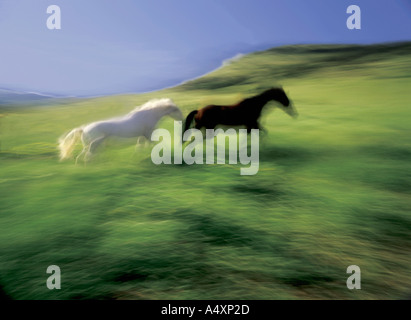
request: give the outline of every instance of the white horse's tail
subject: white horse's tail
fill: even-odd
[[[59,139],[60,159],[60,160],[69,159],[71,155],[77,142],[81,138],[83,133],[83,129],[80,127],[74,129],[64,136]]]

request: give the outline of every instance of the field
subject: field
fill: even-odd
[[[64,101],[55,105],[3,108],[0,129],[0,287],[3,297],[22,299],[404,299],[411,297],[411,126],[411,43],[359,46],[326,45],[281,47],[248,55],[212,73],[174,88],[138,95],[124,95]],[[241,165],[154,165],[150,157],[151,147],[140,147],[135,152],[135,144],[108,143],[87,166],[58,161],[57,138],[70,129],[89,122],[123,114],[153,97],[171,97],[185,113],[210,103],[231,103],[276,85],[282,85],[299,112],[299,119],[292,119],[272,104],[267,107],[262,122],[268,133],[260,138],[260,170],[256,176],[240,176]],[[62,290],[47,290],[48,265],[57,265],[61,268]],[[361,269],[361,290],[349,290],[346,286],[348,265],[358,265]],[[159,127],[172,128],[173,120],[165,117]]]

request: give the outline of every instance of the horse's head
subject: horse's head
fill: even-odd
[[[283,89],[283,88],[279,87],[281,88],[273,88],[266,91],[265,93],[270,100],[273,100],[277,101],[282,105],[278,107],[283,110],[285,112],[292,117],[296,118],[298,115],[298,113],[294,107],[293,107],[291,102],[286,94]]]
[[[175,120],[180,121],[184,118],[182,113],[180,109],[170,100],[171,102],[169,106],[168,107],[169,111],[168,115]]]
[[[280,102],[283,106],[287,107],[290,105],[290,101],[287,96],[283,89],[284,88],[272,88],[262,93],[270,100],[274,100]]]

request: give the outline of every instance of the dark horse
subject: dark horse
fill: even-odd
[[[195,122],[194,128],[199,129],[204,127],[207,129],[213,129],[218,125],[225,125],[234,126],[245,125],[248,133],[253,129],[260,129],[259,120],[263,107],[270,101],[273,100],[277,101],[282,105],[281,109],[291,116],[296,117],[297,113],[291,105],[290,101],[282,88],[272,88],[260,94],[243,100],[235,104],[226,106],[214,105],[209,105],[201,109],[190,112],[185,121],[185,125],[183,133],[190,128],[193,118]]]

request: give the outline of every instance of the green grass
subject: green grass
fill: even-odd
[[[411,138],[409,120],[411,116],[411,43],[386,46],[300,46],[279,48],[249,55],[211,74],[178,87],[148,94],[116,96],[74,101],[54,106],[5,110],[0,121],[0,289],[13,299],[404,299],[411,295],[411,195]],[[301,115],[296,121],[269,106],[262,122],[269,133],[260,139],[260,170],[256,176],[240,176],[240,165],[153,165],[150,156],[151,148],[141,148],[135,153],[133,145],[108,144],[90,164],[75,166],[73,161],[58,162],[56,139],[70,129],[85,123],[125,113],[152,97],[171,97],[185,113],[209,103],[230,103],[278,84],[283,85]],[[47,266],[59,265],[62,272],[62,290],[46,289]],[[362,290],[348,290],[346,268],[353,264],[360,266],[362,273]],[[164,119],[159,126],[172,129],[172,119]]]

